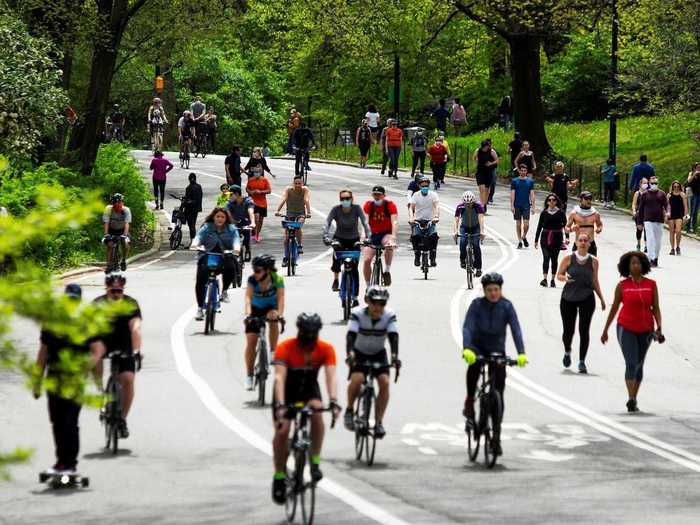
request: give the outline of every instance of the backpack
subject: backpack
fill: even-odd
[[[417,148],[420,148],[425,146],[426,142],[425,136],[421,134],[421,135],[415,135],[414,137],[413,146]]]

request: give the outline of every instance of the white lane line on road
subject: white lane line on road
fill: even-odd
[[[437,451],[429,447],[420,447],[418,448],[419,452],[420,452],[426,455],[438,455]]]
[[[152,265],[165,259],[173,255],[176,251],[172,250],[144,264],[137,266],[128,268],[133,271],[142,269]],[[103,270],[98,268],[94,271],[81,276],[71,281],[76,282],[83,281],[95,276],[95,274],[103,272]]]
[[[554,410],[570,417],[605,434],[636,447],[649,452],[694,471],[700,472],[700,457],[675,446],[614,421],[551,391],[528,378],[520,371],[514,369],[509,372],[510,379],[508,385],[526,396]],[[452,302],[451,318],[453,322],[452,332],[456,343],[461,349],[462,343],[461,338],[460,305],[465,295],[465,291],[463,287],[454,294]],[[506,261],[498,270],[502,272],[506,270],[518,260],[519,256],[512,246],[498,231],[492,230],[491,234],[504,252]],[[465,300],[466,304],[478,294],[478,289],[474,289]],[[509,259],[507,252],[508,248],[512,253]]]

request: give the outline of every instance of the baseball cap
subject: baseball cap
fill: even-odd
[[[71,283],[65,286],[64,294],[70,297],[77,299],[81,299],[82,295],[82,290],[81,286],[75,283]]]
[[[379,185],[375,186],[374,186],[372,190],[372,193],[378,193],[385,194],[386,192],[384,187]]]

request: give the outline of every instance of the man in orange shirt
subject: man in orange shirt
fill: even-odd
[[[264,218],[267,216],[267,200],[266,195],[271,193],[271,186],[269,180],[263,175],[262,170],[254,171],[253,176],[249,177],[246,187],[246,191],[253,201],[254,205],[255,229],[252,238],[259,243],[262,239],[260,235]]]
[[[274,355],[275,377],[273,403],[273,421],[275,425],[275,432],[273,440],[273,456],[275,472],[273,479],[272,496],[275,503],[284,504],[286,499],[286,464],[288,456],[288,444],[291,421],[295,415],[294,403],[302,403],[314,409],[323,409],[317,373],[322,366],[325,370],[326,388],[330,398],[329,408],[333,411],[334,420],[341,412],[337,402],[336,363],[335,350],[331,344],[318,338],[322,324],[320,316],[314,313],[303,313],[298,316],[296,324],[298,330],[297,337],[284,340],[277,345]],[[313,483],[321,480],[323,476],[319,466],[324,433],[324,426],[321,412],[314,412],[310,419],[311,423],[310,472]]]
[[[389,158],[389,178],[393,177],[393,178],[398,179],[398,161],[403,143],[403,131],[397,127],[395,120],[392,120],[386,132],[386,143],[385,147],[387,155]]]

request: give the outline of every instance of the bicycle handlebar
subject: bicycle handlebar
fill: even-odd
[[[477,361],[485,362],[489,364],[493,364],[507,366],[517,366],[517,360],[513,359],[509,356],[501,354],[493,354],[488,356],[477,355]]]
[[[365,367],[373,369],[383,368],[385,365],[375,362],[367,361],[357,362],[357,366]],[[397,383],[400,373],[401,366],[401,361],[397,359],[388,366],[395,369],[395,378],[394,382]],[[346,360],[346,362],[351,369],[354,363],[353,364],[353,360],[348,357]],[[351,370],[349,370],[348,373],[348,380],[351,375]]]

